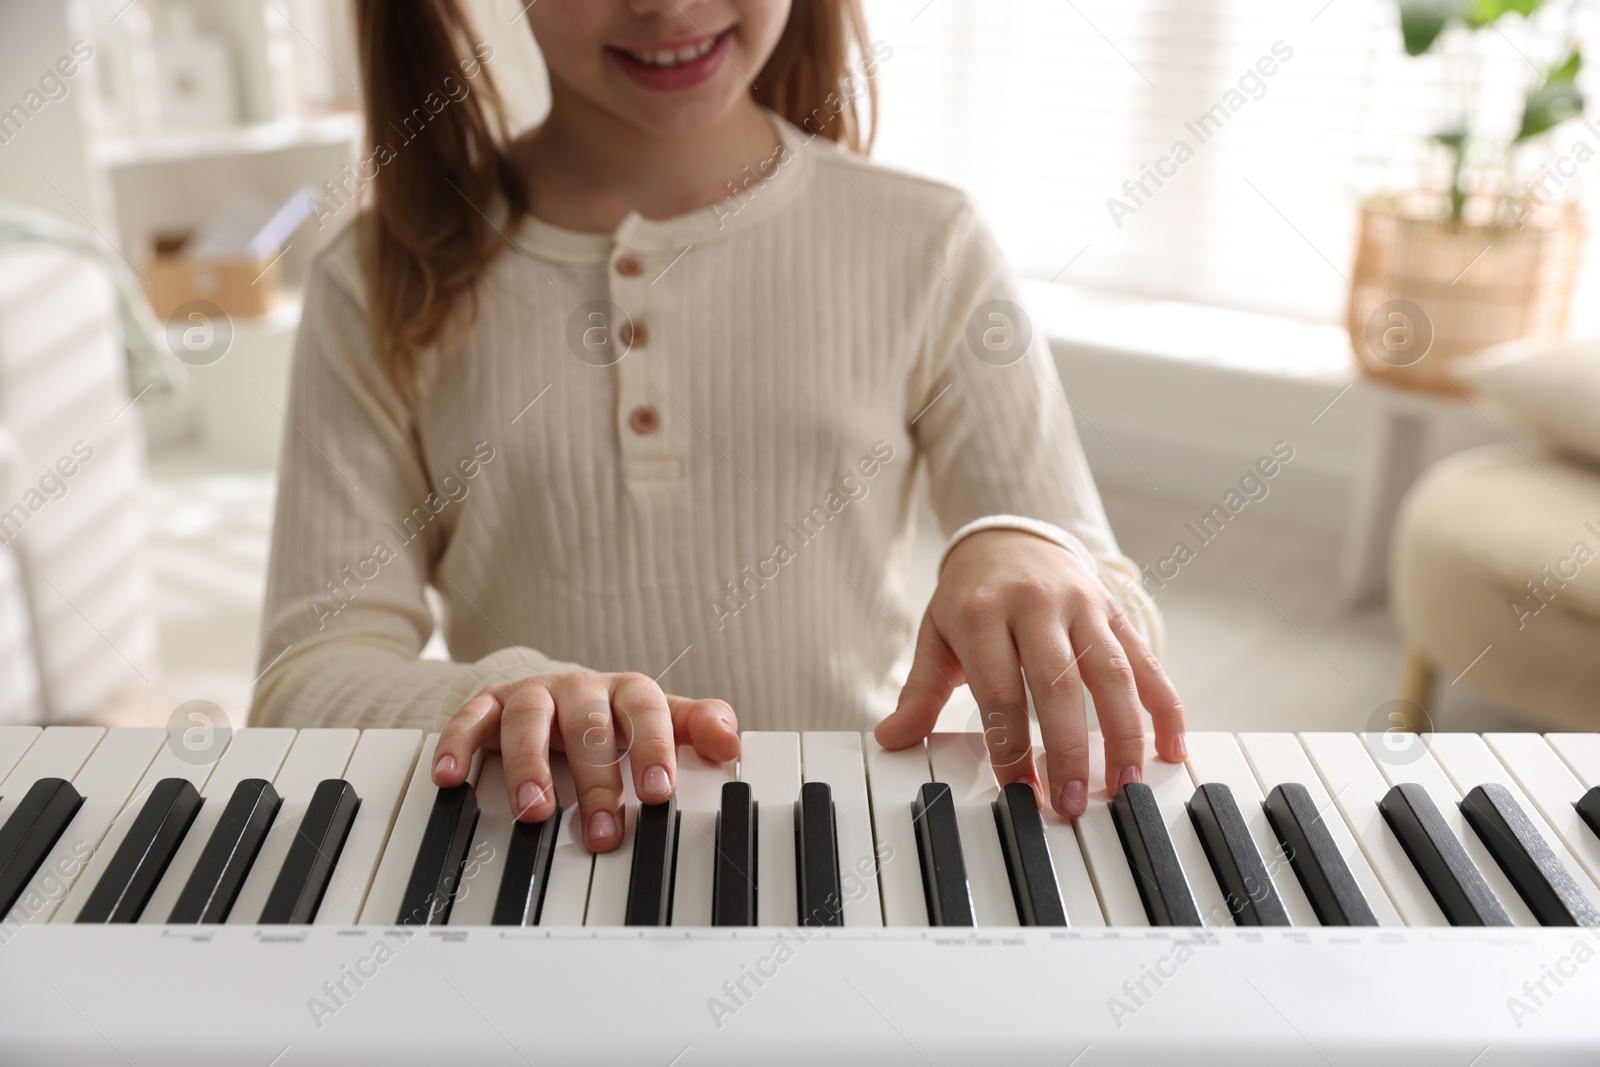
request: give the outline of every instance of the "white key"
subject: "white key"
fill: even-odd
[[[1600,784],[1600,733],[1549,733],[1544,735],[1546,741],[1562,758],[1587,789]]]
[[[1263,807],[1265,796],[1233,734],[1220,732],[1197,732],[1186,734],[1189,755],[1187,761],[1193,780],[1199,785],[1217,783],[1228,786],[1267,870],[1269,877],[1293,924],[1297,926],[1319,926],[1315,912],[1282,849]]]
[[[170,732],[139,782],[138,786],[119,812],[72,887],[49,921],[56,923],[70,923],[75,921],[102,874],[126,836],[155,786],[164,779],[177,778],[189,781],[198,790],[202,789],[237,734],[222,735],[219,750],[210,760],[197,762],[182,742],[185,730],[181,728]]]
[[[1074,822],[1080,849],[1095,887],[1108,925],[1115,927],[1148,927],[1149,921],[1136,881],[1137,877],[1127,860],[1111,811],[1112,793],[1107,788],[1103,744],[1097,734],[1089,742],[1090,768],[1087,783],[1088,798],[1085,813]]]
[[[1302,733],[1300,740],[1386,891],[1408,926],[1443,926],[1449,924],[1377,806],[1389,788],[1358,735],[1351,733]]]
[[[361,924],[396,925],[402,901],[438,791],[432,780],[433,756],[440,735],[432,732],[424,740],[405,793],[361,912]],[[481,769],[481,753],[475,756],[467,781],[474,784]]]
[[[479,817],[448,921],[451,926],[490,925],[510,843],[514,820],[506,787],[502,759],[500,753],[485,753],[475,792],[479,806]]]
[[[911,805],[922,785],[932,781],[926,745],[922,743],[897,751],[884,750],[870,733],[863,736],[872,810],[880,859],[878,876],[886,927],[926,927],[929,921]],[[766,876],[761,874],[758,898],[765,896]]]
[[[860,733],[839,731],[814,731],[801,734],[802,773],[805,781],[829,784],[834,804],[843,901],[843,923],[848,927],[882,927],[883,919],[877,872],[878,863],[872,831],[872,819]]]
[[[1144,781],[1150,785],[1161,811],[1170,838],[1190,886],[1204,924],[1209,927],[1235,926],[1233,913],[1215,876],[1187,807],[1197,785],[1186,765],[1168,763],[1156,757],[1153,737],[1147,737],[1144,774]],[[1104,746],[1100,736],[1091,735],[1090,746]]]
[[[799,800],[801,781],[800,734],[793,732],[745,731],[742,736],[738,779],[750,784],[757,811],[757,925],[769,926],[794,924],[799,921],[795,835],[794,804]]]
[[[0,730],[0,779],[4,779],[22,756],[36,741],[43,731],[39,726],[2,726]]]
[[[107,732],[103,727],[47,727],[43,733],[18,760],[8,775],[0,783],[0,826],[10,817],[31,787],[41,778],[54,777],[71,781]]]
[[[237,785],[246,779],[257,778],[273,780],[295,740],[297,731],[289,728],[256,728],[238,731],[201,792],[204,801],[140,917],[140,923],[165,923],[221,817]]]
[[[1045,835],[1070,927],[1085,928],[1105,927],[1106,921],[1080,845],[1074,823],[1059,816],[1048,804],[1041,813]],[[1032,753],[1040,783],[1049,782],[1044,749],[1037,745]]]
[[[48,922],[83,869],[166,738],[166,731],[159,728],[120,728],[109,730],[71,781],[84,800],[7,918],[5,923]]]
[[[623,926],[626,918],[626,906],[631,876],[633,847],[638,803],[628,758],[624,756],[618,766],[622,778],[624,819],[623,834],[619,846],[611,852],[595,854],[588,901],[584,922],[585,926]]]
[[[1507,789],[1542,838],[1595,907],[1600,907],[1600,887],[1566,846],[1566,841],[1551,827],[1544,814],[1517,782],[1517,777],[1477,734],[1431,734],[1429,751],[1464,797],[1485,782],[1498,782]],[[1567,734],[1574,737],[1594,737],[1596,734]],[[1559,811],[1571,811],[1570,804]],[[1582,830],[1582,825],[1574,825],[1573,829]]]
[[[300,730],[273,783],[280,798],[280,808],[228,916],[228,923],[253,924],[258,921],[317,787],[325,779],[342,778],[360,735],[359,730],[349,728]]]
[[[593,867],[593,857],[583,843],[575,785],[564,754],[552,752],[551,757],[552,779],[562,811],[547,887],[538,919],[538,926],[581,926],[584,922]]]
[[[313,922],[319,925],[354,925],[357,920],[380,860],[406,786],[414,769],[423,736],[417,729],[364,729],[343,775],[361,801]]]
[[[1264,794],[1281,784],[1294,783],[1304,786],[1323,819],[1324,825],[1381,926],[1403,926],[1404,922],[1331,797],[1297,737],[1289,733],[1253,733],[1238,733],[1237,738]]]
[[[1428,751],[1402,764],[1384,758],[1394,750],[1385,743],[1397,739],[1394,733],[1366,733],[1361,736],[1376,764],[1391,786],[1413,782],[1424,788],[1450,829],[1456,836],[1515,925],[1535,927],[1539,924],[1481,839],[1468,823],[1460,808],[1462,794]],[[1421,746],[1423,741],[1415,735],[1403,735],[1414,745]],[[1413,750],[1407,745],[1408,758]]]
[[[1600,842],[1573,806],[1585,791],[1584,785],[1539,734],[1530,733],[1493,733],[1483,735],[1481,739],[1510,773],[1527,796],[1531,799],[1561,842],[1591,879],[1600,881]],[[1467,747],[1456,743],[1451,749]],[[1485,782],[1504,778],[1485,778]]]
[[[677,851],[671,925],[703,927],[712,925],[712,905],[716,831],[723,783],[735,780],[733,763],[718,763],[704,759],[689,745],[679,745],[677,756],[677,783],[675,795],[680,818],[677,834]]]
[[[929,737],[928,746],[933,779],[950,786],[976,926],[1019,926],[1019,921],[998,833],[993,805],[998,796],[998,788],[981,733],[934,733]]]

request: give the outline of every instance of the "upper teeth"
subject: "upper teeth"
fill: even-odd
[[[631,51],[627,53],[633,59],[649,65],[668,67],[691,62],[705,56],[714,46],[714,42],[708,38],[695,45],[688,45],[676,50],[663,49],[645,52]]]

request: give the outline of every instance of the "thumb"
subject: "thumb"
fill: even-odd
[[[727,762],[737,757],[740,747],[736,715],[725,701],[714,699],[695,699],[665,694],[672,720],[676,742],[680,744],[691,744],[702,757],[717,762]]]
[[[959,661],[939,633],[930,610],[924,615],[919,631],[913,664],[899,698],[897,710],[877,725],[874,736],[884,748],[892,750],[904,748],[921,740],[931,733],[938,717],[953,691],[964,680]]]

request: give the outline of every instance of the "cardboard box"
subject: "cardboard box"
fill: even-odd
[[[152,255],[144,268],[149,281],[148,296],[153,310],[165,322],[184,304],[199,299],[213,303],[231,318],[249,318],[266,314],[278,299],[281,287],[280,268],[276,261],[260,262],[249,259],[204,260],[191,258],[183,253],[190,237],[183,236],[158,239]]]

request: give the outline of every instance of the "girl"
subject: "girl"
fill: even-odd
[[[541,0],[525,13],[549,69],[553,106],[541,126],[510,139],[486,60],[458,0],[362,0],[358,7],[372,206],[321,252],[308,288],[284,446],[254,723],[442,728],[432,773],[441,787],[461,783],[476,750],[501,750],[513,809],[532,822],[555,807],[548,751],[569,753],[588,847],[601,852],[619,844],[624,746],[641,801],[663,802],[674,790],[676,742],[718,761],[737,756],[736,718],[757,729],[867,729],[889,749],[921,741],[956,685],[972,686],[999,782],[1036,781],[1029,753],[1028,693],[1047,749],[1048,801],[1065,816],[1084,810],[1089,763],[1084,685],[1092,692],[1114,785],[1140,779],[1147,708],[1163,758],[1184,758],[1182,706],[1151,651],[1157,618],[1111,535],[1045,344],[1017,308],[1018,286],[962,193],[864,161],[871,70],[893,51],[868,39],[856,0]],[[912,632],[905,573],[918,468],[950,541],[903,686],[893,674]],[[426,588],[438,590],[452,662],[418,659],[432,628]]]

